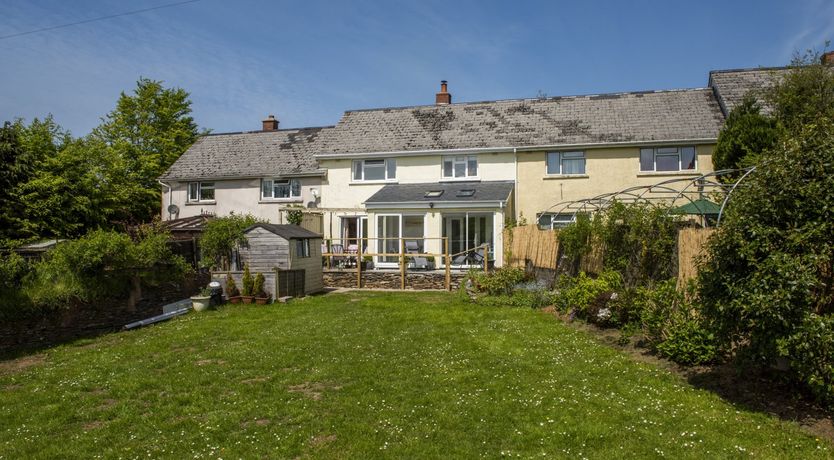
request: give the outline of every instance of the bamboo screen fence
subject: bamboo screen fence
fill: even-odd
[[[714,232],[715,228],[682,228],[678,234],[678,286],[683,287],[691,279],[697,276],[698,271],[697,262],[697,258],[701,253],[704,246],[708,239]]]
[[[540,268],[556,269],[559,245],[555,230],[540,230],[537,225],[533,224],[505,230],[504,240],[505,244],[509,244],[508,265],[513,267],[526,268],[529,262],[533,267]]]

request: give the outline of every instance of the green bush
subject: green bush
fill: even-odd
[[[201,263],[204,267],[225,270],[230,270],[235,268],[230,266],[235,249],[246,243],[244,230],[260,221],[251,215],[233,215],[212,219],[206,224],[200,238],[200,246],[202,257]]]
[[[242,288],[241,295],[247,297],[254,296],[254,281],[247,264],[244,268],[244,272],[242,278]]]
[[[659,354],[683,365],[697,365],[710,363],[716,359],[718,350],[714,334],[706,327],[701,319],[694,315],[690,309],[686,311],[677,311],[665,321],[665,325],[663,333],[664,339],[656,345],[656,349]]]
[[[226,292],[228,297],[235,297],[241,295],[235,281],[231,274],[227,274],[226,279]]]
[[[816,397],[822,401],[830,404],[834,403],[834,315],[823,316],[815,314],[809,314],[790,336],[779,340],[778,347],[780,355],[789,359],[791,368],[799,379],[805,384]]]
[[[258,272],[254,278],[252,290],[252,294],[257,297],[265,297],[266,295],[264,290],[265,278],[263,274]]]
[[[622,279],[618,273],[611,271],[602,272],[597,278],[590,277],[581,271],[577,277],[562,276],[559,281],[555,304],[561,311],[568,312],[573,311],[578,317],[589,318],[589,308],[600,295],[610,294],[619,290],[622,285]]]
[[[523,269],[511,267],[503,267],[494,270],[488,273],[478,272],[471,273],[471,276],[478,290],[487,293],[492,296],[504,295],[508,295],[512,294],[516,286],[528,279]]]

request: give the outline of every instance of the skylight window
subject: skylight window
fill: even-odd
[[[434,198],[439,197],[443,194],[444,190],[433,190],[425,193],[424,197],[427,198]]]
[[[469,197],[474,196],[476,190],[472,189],[464,189],[459,191],[458,190],[457,196],[460,197]]]

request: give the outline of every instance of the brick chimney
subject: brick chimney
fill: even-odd
[[[277,120],[274,115],[269,115],[266,119],[262,120],[262,131],[277,131],[279,124],[278,118]]]
[[[436,105],[444,105],[451,104],[452,100],[452,96],[447,90],[447,81],[442,79],[441,83],[441,87],[440,92],[436,93]]]
[[[826,53],[824,53],[821,57],[821,63],[824,65],[834,66],[834,51],[830,51]]]

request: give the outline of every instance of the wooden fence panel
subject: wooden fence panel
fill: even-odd
[[[536,268],[543,268],[555,270],[557,266],[558,244],[557,233],[552,230],[540,230],[536,224],[517,227],[506,230],[504,241],[510,241],[510,251],[507,265],[514,267],[525,268],[529,264]]]
[[[698,256],[702,253],[703,247],[709,238],[714,232],[715,228],[684,228],[679,230],[678,235],[678,287],[684,287],[687,281],[696,277],[698,272],[698,268],[696,262]]]

